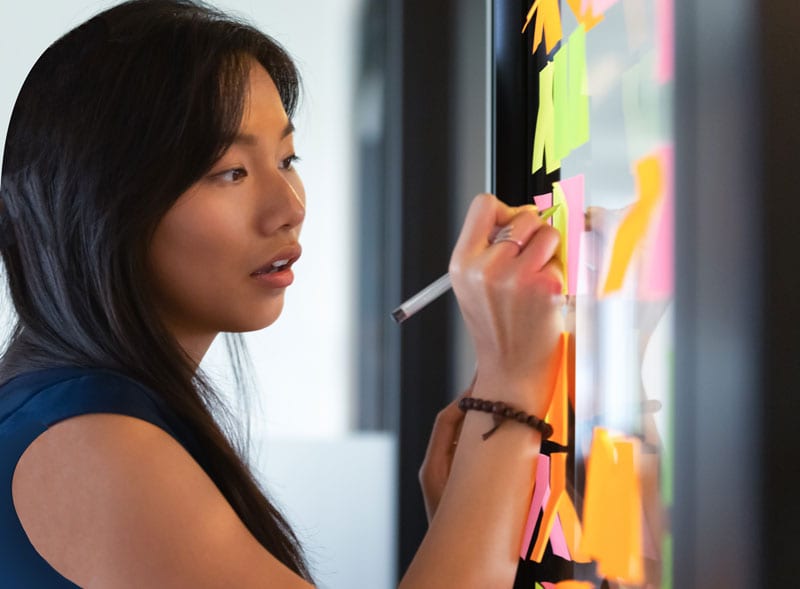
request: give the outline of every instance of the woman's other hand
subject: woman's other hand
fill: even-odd
[[[474,377],[470,386],[453,401],[437,414],[424,459],[419,472],[419,478],[423,496],[427,518],[430,524],[437,509],[450,473],[451,466],[465,414],[458,407],[458,403],[463,397],[470,396],[475,382]]]
[[[558,356],[557,344],[564,325],[561,313],[563,274],[563,264],[557,257],[560,236],[558,232],[540,219],[535,206],[509,207],[490,194],[481,194],[473,200],[450,262],[450,274],[457,299],[475,347],[478,369],[476,395],[506,402],[542,418],[546,412],[555,380]],[[510,239],[491,243],[490,239],[499,227],[511,226]]]

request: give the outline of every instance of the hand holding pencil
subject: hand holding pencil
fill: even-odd
[[[403,322],[424,308],[453,287],[449,273],[447,273],[405,301],[392,311],[392,317],[399,324]],[[507,225],[500,228],[495,228],[494,235],[489,235],[489,242],[493,244],[503,241],[510,241],[514,244],[511,227]],[[543,221],[547,220],[556,212],[560,205],[555,205],[539,213],[539,217]],[[520,244],[520,250],[525,245]]]

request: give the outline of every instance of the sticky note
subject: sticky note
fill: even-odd
[[[533,144],[532,163],[531,173],[534,174],[543,167],[543,163],[546,155],[546,173],[551,173],[560,167],[560,160],[556,159],[555,148],[555,117],[553,97],[553,79],[554,71],[552,62],[549,62],[539,73],[539,107]]]
[[[595,585],[591,582],[571,580],[562,581],[553,586],[556,589],[593,589]]]
[[[613,243],[610,262],[605,281],[601,291],[602,295],[610,294],[622,288],[627,271],[636,252],[647,232],[655,210],[660,203],[664,192],[664,175],[661,162],[657,154],[640,160],[635,166],[635,177],[637,189],[637,200],[630,208],[618,228]]]
[[[655,155],[659,159],[663,173],[663,194],[660,205],[655,212],[655,219],[651,226],[646,255],[644,257],[641,277],[639,283],[639,297],[643,300],[663,300],[672,296],[674,289],[674,148],[670,145],[658,149]]]
[[[557,586],[553,583],[549,582],[542,582],[541,585],[543,589],[553,589]]]
[[[544,35],[546,47],[546,52],[549,54],[558,42],[561,41],[563,35],[559,5],[559,0],[534,0],[529,10],[522,31],[524,33],[535,15],[534,34],[532,45],[532,53],[535,53],[541,43]]]
[[[537,468],[532,499],[527,520],[523,534],[523,539],[520,550],[520,557],[524,560],[531,542],[536,523],[543,508],[544,503],[549,499],[549,481],[550,461],[549,456],[542,454],[537,459]]]
[[[564,531],[560,517],[557,513],[553,526],[550,538],[551,547],[554,555],[558,556],[566,560],[571,560],[570,554],[566,540]]]
[[[565,541],[573,560],[577,562],[588,562],[587,558],[580,552],[581,540],[581,525],[578,519],[571,499],[566,490],[566,463],[567,455],[564,451],[550,454],[550,497],[546,504],[540,525],[539,532],[532,549],[530,559],[538,562],[542,560],[548,540],[554,531],[557,515],[560,522]]]
[[[580,242],[581,235],[584,230],[584,188],[585,180],[583,175],[578,175],[556,183],[563,196],[568,213],[567,218],[566,234],[561,236],[566,242],[566,263],[567,293],[574,296],[577,292],[579,262]]]
[[[674,77],[674,0],[656,0],[656,16],[655,20],[656,26],[657,59],[655,76],[657,81],[662,84],[669,82]]]
[[[559,207],[552,216],[552,226],[559,231],[561,236],[559,258],[563,266],[563,271],[566,276],[567,262],[569,254],[569,245],[567,232],[569,221],[569,210],[567,205],[566,198],[561,187],[558,183],[554,183],[553,188],[553,206],[559,205]],[[567,294],[567,282],[565,281],[563,285],[563,293]]]
[[[570,36],[567,44],[568,50],[568,73],[570,130],[569,137],[571,148],[575,149],[589,140],[589,107],[586,47],[586,30],[583,25],[579,25]]]
[[[552,193],[549,193],[541,195],[537,195],[533,197],[534,204],[535,204],[539,211],[543,211],[553,206],[553,197]],[[548,220],[548,223],[552,224],[552,218]]]
[[[572,148],[571,125],[569,107],[568,66],[568,44],[564,44],[554,55],[552,60],[553,76],[554,131],[554,153],[556,158],[560,160],[568,156]]]
[[[585,31],[589,31],[602,21],[604,17],[602,14],[596,15],[594,12],[594,8],[589,0],[566,0],[578,22],[583,25]]]
[[[637,465],[639,453],[639,440],[620,436],[613,438],[605,428],[595,427],[586,472],[586,489],[584,497],[583,532],[580,548],[581,552],[597,561],[598,575],[614,578],[623,583],[640,584],[644,581],[642,550],[642,504],[638,478]]]
[[[569,333],[561,333],[559,369],[553,394],[545,419],[554,429],[550,441],[567,447],[569,439],[568,424],[569,426],[568,413],[569,381],[571,377],[569,370]]]
[[[568,39],[554,55],[552,63],[553,73],[554,137],[555,159],[561,160],[567,157],[571,151],[586,143],[589,139],[589,112],[588,79],[586,69],[586,56],[585,29],[580,24]]]

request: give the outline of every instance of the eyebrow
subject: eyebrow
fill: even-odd
[[[258,137],[255,135],[247,133],[238,133],[232,142],[235,144],[239,144],[253,146],[258,144]],[[282,131],[280,138],[283,139],[294,132],[295,128],[291,120]]]

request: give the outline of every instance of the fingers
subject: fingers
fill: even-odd
[[[458,240],[454,249],[454,256],[470,256],[484,251],[489,244],[489,237],[497,227],[509,224],[517,213],[526,210],[531,212],[537,209],[532,205],[526,205],[522,207],[511,207],[500,201],[494,196],[490,194],[481,194],[474,198],[469,209]]]
[[[435,421],[426,453],[425,461],[431,467],[433,462],[444,461],[452,451],[454,441],[456,441],[459,430],[464,418],[464,413],[457,407],[458,399],[456,399],[439,412]]]
[[[525,267],[533,269],[535,271],[544,270],[547,265],[552,261],[558,261],[559,274],[563,265],[557,257],[560,250],[560,233],[554,228],[542,222],[519,255],[520,261]]]

